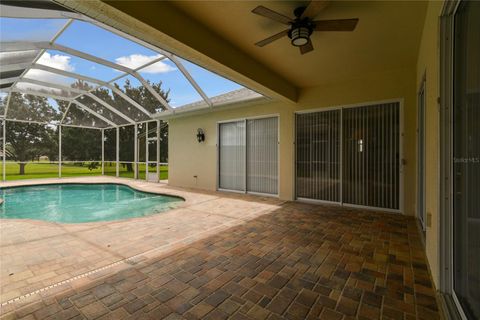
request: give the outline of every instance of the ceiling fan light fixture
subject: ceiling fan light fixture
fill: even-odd
[[[292,29],[290,33],[291,42],[293,46],[301,47],[309,42],[309,38],[311,33],[311,31],[308,27],[300,26]]]

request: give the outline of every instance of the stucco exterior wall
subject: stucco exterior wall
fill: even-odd
[[[415,214],[415,190],[414,186],[415,180],[416,157],[415,148],[416,112],[415,79],[416,71],[413,67],[387,71],[381,74],[369,74],[361,78],[354,78],[320,87],[301,89],[299,103],[291,104],[283,102],[277,102],[259,103],[232,109],[214,111],[199,115],[183,116],[169,120],[169,183],[174,186],[189,187],[210,190],[215,190],[217,181],[217,122],[226,120],[253,117],[263,115],[278,114],[280,118],[280,148],[279,171],[280,187],[279,198],[287,200],[294,200],[294,111],[323,108],[394,99],[401,99],[403,103],[404,129],[404,157],[405,161],[404,172],[404,213],[411,215]],[[195,136],[198,127],[204,129],[206,134],[206,142],[198,143]]]

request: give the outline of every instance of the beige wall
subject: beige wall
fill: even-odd
[[[208,113],[196,116],[191,116],[169,120],[169,184],[176,186],[189,187],[211,190],[216,190],[217,146],[217,121],[264,115],[279,114],[280,136],[280,156],[282,160],[279,167],[280,177],[280,197],[284,199],[292,199],[292,180],[293,172],[291,167],[293,163],[292,156],[293,134],[293,107],[280,103],[263,103],[246,107]],[[196,139],[197,128],[204,128],[206,139],[204,143],[198,143]],[[199,178],[194,178],[195,174]]]
[[[438,289],[439,273],[439,169],[440,164],[439,159],[439,110],[437,99],[439,96],[439,18],[443,5],[443,1],[431,1],[428,6],[419,51],[417,65],[416,86],[417,90],[419,89],[424,75],[426,79],[426,154],[426,207],[427,215],[431,217],[427,219],[427,224],[425,241],[426,247],[426,251],[433,279]]]
[[[274,102],[255,104],[238,108],[212,112],[199,115],[181,117],[169,120],[169,165],[169,183],[174,186],[191,187],[210,190],[215,190],[217,177],[216,170],[216,162],[217,152],[216,147],[217,137],[216,126],[218,121],[263,115],[276,114],[280,115],[280,162],[279,166],[280,188],[280,199],[294,200],[294,111],[329,107],[401,98],[404,103],[404,157],[406,161],[404,178],[405,214],[414,215],[415,191],[413,187],[415,182],[415,134],[416,124],[415,67],[388,71],[378,74],[369,74],[362,78],[349,79],[345,81],[320,87],[303,89],[300,94],[300,98],[298,104],[287,104],[283,102]],[[206,142],[199,144],[195,137],[197,128],[204,128],[206,135]]]

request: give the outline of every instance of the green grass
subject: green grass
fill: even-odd
[[[6,179],[9,180],[34,179],[47,178],[53,178],[58,177],[58,164],[46,162],[29,162],[25,167],[25,175],[19,175],[19,165],[16,163],[7,161],[6,166]],[[91,170],[88,167],[90,163],[83,163],[83,166],[79,163],[62,163],[62,177],[93,176],[101,176],[101,166]],[[115,176],[116,170],[116,166],[114,162],[105,162],[105,175]],[[119,170],[119,174],[121,177],[134,178],[134,171],[127,171],[127,167],[120,164]],[[168,179],[168,166],[160,166],[160,179],[164,180]],[[139,179],[145,179],[145,164],[139,164]],[[156,166],[152,167],[149,167],[149,171],[152,172],[156,171]],[[4,169],[0,164],[0,171]]]

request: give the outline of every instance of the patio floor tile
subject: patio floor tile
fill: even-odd
[[[205,209],[195,214],[200,218],[187,221],[180,219],[177,224],[191,224],[180,232],[187,232],[200,219],[199,225],[215,224],[215,219],[207,218],[210,213],[219,221],[223,209],[225,214],[223,222],[234,219],[237,223],[176,247],[141,257],[125,267],[97,278],[89,278],[83,282],[52,297],[45,294],[42,302],[36,301],[30,304],[21,304],[13,310],[8,307],[2,317],[6,319],[33,316],[39,319],[52,318],[65,319],[72,317],[95,319],[344,319],[378,319],[382,318],[405,319],[435,319],[440,317],[415,221],[412,217],[355,209],[258,199],[261,210],[254,205],[255,198],[237,195],[233,205],[228,194],[202,195],[215,203],[194,204]],[[141,220],[130,221],[130,226],[121,223],[116,232],[128,231],[138,223],[141,230],[148,230]],[[160,229],[162,220],[155,219],[147,225],[151,227],[158,223],[157,233],[171,234],[165,229]],[[160,243],[155,240],[142,248],[150,248]],[[107,249],[103,248],[100,252],[85,252],[87,256],[100,254]],[[104,229],[95,231],[78,227],[91,235]],[[121,252],[135,252],[133,247]]]

